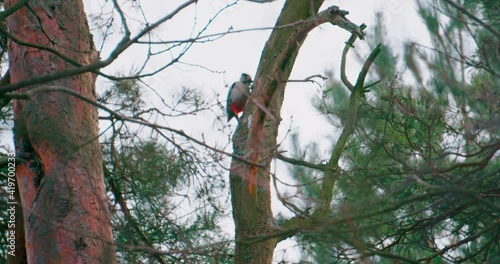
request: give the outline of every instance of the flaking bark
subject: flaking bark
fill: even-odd
[[[98,118],[96,108],[66,93],[53,91],[59,89],[68,89],[95,100],[95,74],[85,73],[43,84],[27,86],[17,91],[22,93],[35,89],[40,90],[28,100],[14,100],[14,141],[16,148],[16,155],[26,161],[17,166],[17,175],[24,212],[26,237],[27,259],[28,263],[116,263],[109,216],[104,188],[100,145],[98,139]],[[81,65],[88,65],[98,60],[81,1],[56,1],[31,1],[7,17],[7,31],[11,36],[8,45],[11,81],[13,84],[38,76],[42,76],[72,68],[73,65],[53,52],[20,44],[21,42],[46,46]],[[22,1],[10,0],[5,2],[6,10]],[[44,88],[52,91],[43,92]]]

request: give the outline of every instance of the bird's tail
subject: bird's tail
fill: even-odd
[[[229,110],[227,114],[228,116],[227,122],[228,122],[235,116],[233,112],[229,112]]]

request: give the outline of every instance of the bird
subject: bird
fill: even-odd
[[[247,100],[247,97],[250,93],[250,85],[253,81],[249,75],[245,73],[242,73],[239,81],[233,83],[230,88],[228,93],[226,109],[228,117],[228,123],[234,116],[239,123],[239,119],[238,114],[242,112],[245,108]]]

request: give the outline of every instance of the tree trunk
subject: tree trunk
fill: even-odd
[[[41,85],[34,85],[20,89],[19,92],[29,92],[31,100],[14,100],[14,140],[17,156],[26,160],[17,166],[17,174],[23,207],[27,257],[28,263],[116,263],[109,216],[104,188],[100,145],[98,139],[98,118],[96,108],[79,99],[57,90],[70,90],[95,100],[95,74],[86,73],[80,75],[62,79]],[[21,8],[7,18],[7,29],[14,39],[9,39],[9,55],[11,83],[68,69],[75,63],[86,65],[96,60],[97,56],[83,9],[82,1],[41,0],[39,1],[26,1],[30,4]],[[6,10],[20,1],[9,0],[5,2]]]
[[[244,116],[233,137],[233,153],[239,155],[250,161],[263,165],[262,167],[254,166],[243,163],[235,159],[232,160],[230,174],[233,214],[236,230],[236,240],[235,263],[272,263],[273,255],[276,244],[276,238],[270,238],[266,239],[266,235],[276,230],[271,209],[270,174],[270,163],[275,154],[281,107],[284,99],[285,82],[289,77],[301,44],[305,39],[309,31],[317,25],[311,25],[306,29],[300,29],[301,25],[284,29],[278,29],[273,31],[264,48],[255,80],[255,90],[253,94],[253,101],[257,101],[270,111],[275,118],[271,117],[260,108],[250,104],[247,108]],[[284,25],[305,19],[316,13],[324,0],[305,1],[287,0],[277,21],[276,26]],[[256,177],[256,192],[252,191],[255,187],[251,187]]]

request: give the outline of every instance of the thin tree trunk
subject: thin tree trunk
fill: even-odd
[[[289,77],[301,44],[305,39],[309,30],[316,27],[312,25],[306,30],[297,30],[297,27],[274,30],[264,48],[255,80],[256,87],[252,97],[272,112],[275,118],[271,118],[259,108],[251,105],[246,109],[247,113],[238,127],[233,138],[234,154],[240,155],[255,163],[262,164],[263,168],[245,164],[233,159],[231,165],[230,175],[233,211],[233,216],[236,228],[236,240],[235,263],[272,263],[273,255],[276,244],[276,238],[266,239],[256,243],[251,243],[252,237],[264,236],[268,233],[276,230],[271,209],[270,174],[270,163],[275,154],[281,107],[284,99],[285,82]],[[323,0],[306,1],[288,0],[285,4],[275,26],[284,25],[305,19],[317,12]],[[255,194],[252,192],[252,177],[256,177],[257,186]],[[292,39],[297,41],[288,41]]]
[[[17,174],[23,207],[27,254],[28,263],[116,263],[108,209],[104,189],[100,146],[98,140],[98,118],[96,109],[80,100],[67,94],[52,90],[65,89],[75,91],[86,97],[95,99],[95,74],[86,73],[80,75],[62,79],[45,84],[25,87],[18,91],[31,93],[31,100],[14,100],[14,140],[17,156],[26,160],[17,166]],[[96,60],[97,56],[83,9],[82,1],[39,0],[41,1],[28,1],[29,5],[18,10],[7,18],[7,30],[16,40],[9,39],[9,55],[11,83],[71,68],[71,64],[41,46],[51,49],[79,64],[86,65]],[[9,0],[5,2],[6,10],[20,1]],[[49,88],[52,92],[42,91]]]

